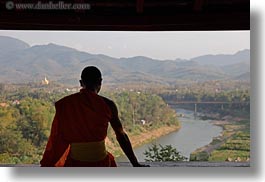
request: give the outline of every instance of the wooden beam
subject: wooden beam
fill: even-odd
[[[215,1],[201,0],[176,0],[154,1],[135,0],[125,1],[124,5],[121,0],[117,1],[109,1],[105,4],[100,0],[101,4],[96,4],[96,1],[91,1],[91,10],[79,11],[70,10],[66,11],[45,10],[41,11],[35,10],[29,11],[31,10],[7,10],[4,3],[0,2],[0,29],[36,30],[109,30],[132,31],[136,30],[141,31],[154,31],[169,30],[182,31],[189,30],[193,31],[214,30],[250,30],[250,17],[249,4],[247,0],[242,0],[242,3],[236,1],[233,5],[221,4],[222,0]]]

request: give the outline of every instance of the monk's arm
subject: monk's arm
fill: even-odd
[[[124,131],[117,132],[115,132],[116,134],[117,139],[122,149],[134,167],[139,167],[141,166],[138,161],[134,153],[132,148],[131,143],[127,135]]]
[[[134,167],[140,167],[144,165],[139,164],[139,163],[133,151],[131,143],[126,133],[123,129],[122,125],[118,116],[118,110],[114,102],[110,101],[108,101],[108,105],[109,105],[112,111],[112,118],[110,122],[113,129],[114,129],[116,136],[117,139],[122,149]]]

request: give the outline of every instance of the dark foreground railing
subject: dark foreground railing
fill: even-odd
[[[141,162],[141,164],[144,164],[149,165],[152,167],[250,167],[250,162],[201,162],[197,161],[195,162]],[[39,165],[29,164],[0,164],[0,167],[40,167]],[[132,167],[131,163],[127,162],[119,162],[117,163],[118,167]]]
[[[250,167],[250,162],[201,162],[195,161],[197,162],[151,162],[153,163],[147,162],[142,163],[145,164],[152,166],[150,167]],[[117,164],[121,167],[127,167],[131,166],[131,164],[127,162],[120,162]]]

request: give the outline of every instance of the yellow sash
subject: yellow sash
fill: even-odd
[[[107,155],[107,152],[105,146],[105,140],[101,140],[103,141],[95,142],[77,143],[72,143],[71,146],[70,155],[73,159],[81,161],[91,162],[95,162],[103,160]]]

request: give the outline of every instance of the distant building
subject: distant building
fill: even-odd
[[[142,125],[145,125],[146,123],[146,121],[142,119],[141,121]]]
[[[66,88],[65,91],[70,92],[78,92],[80,88],[79,87],[75,87],[73,88]]]
[[[43,85],[48,85],[49,83],[49,81],[45,76],[44,80],[41,81]]]
[[[14,100],[12,103],[12,105],[19,105],[20,103],[20,101],[18,100]]]

